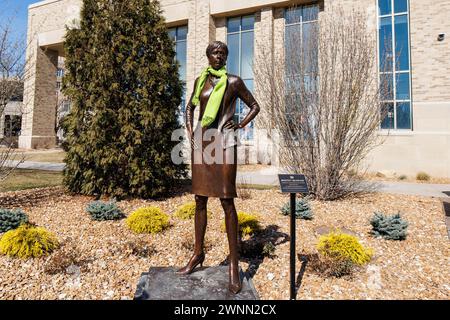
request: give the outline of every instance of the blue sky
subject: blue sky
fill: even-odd
[[[27,26],[27,22],[28,6],[33,3],[40,2],[37,0],[0,0],[0,22],[2,25],[7,21],[11,19],[11,25],[14,32],[14,36],[20,39],[26,39]]]

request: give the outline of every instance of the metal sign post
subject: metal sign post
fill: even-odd
[[[292,174],[284,174],[279,176],[280,185],[283,193],[290,193],[290,300],[296,300],[296,218],[295,214],[296,206],[296,194],[299,193],[304,194],[308,194],[309,192],[307,184],[306,179],[304,175]]]
[[[295,214],[296,202],[296,194],[291,192],[290,197],[290,233],[291,237],[290,244],[290,300],[296,300],[296,218]]]

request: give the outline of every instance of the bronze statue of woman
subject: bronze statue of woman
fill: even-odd
[[[235,136],[235,130],[243,128],[254,119],[261,109],[252,94],[247,88],[241,78],[235,75],[227,74],[225,66],[228,56],[228,46],[218,40],[209,45],[206,51],[210,66],[204,70],[196,80],[191,98],[186,108],[186,125],[188,136],[191,142],[192,192],[195,196],[196,207],[195,216],[195,246],[193,255],[185,267],[178,270],[179,274],[190,274],[198,264],[202,265],[205,258],[204,249],[204,239],[207,222],[207,202],[209,197],[219,197],[225,213],[225,219],[226,229],[229,246],[229,290],[236,294],[240,291],[242,286],[239,271],[239,254],[238,250],[239,232],[237,214],[234,202],[236,197],[237,147],[238,142]],[[234,122],[236,102],[239,97],[250,109],[246,117],[239,123]],[[219,148],[214,148],[214,154],[212,158],[219,161],[204,161],[207,157],[205,150],[211,143],[215,143]],[[198,104],[200,107],[199,124],[193,132],[194,109]],[[215,130],[214,140],[203,139],[206,135],[207,130]]]

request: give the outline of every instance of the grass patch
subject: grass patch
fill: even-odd
[[[56,152],[20,152],[12,157],[12,160],[21,160],[23,155],[25,161],[40,162],[61,163],[65,162],[64,161],[65,153],[64,151],[58,151]]]
[[[237,186],[240,188],[245,189],[262,190],[274,190],[279,188],[278,186],[272,185],[251,184],[238,184]]]
[[[38,170],[20,169],[16,169],[8,178],[0,183],[0,192],[14,191],[38,188],[58,186],[62,185],[62,181],[63,177],[61,172],[46,171]]]

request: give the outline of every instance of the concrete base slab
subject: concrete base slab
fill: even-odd
[[[241,269],[242,290],[236,295],[228,291],[228,266],[216,266],[214,267],[209,267],[197,268],[191,275],[179,275],[175,273],[178,268],[170,267],[151,267],[148,273],[143,273],[139,281],[135,295],[135,300],[260,300],[253,285],[251,278],[246,278]]]

